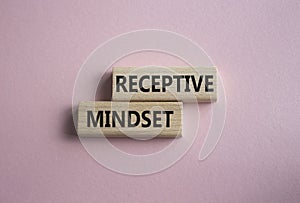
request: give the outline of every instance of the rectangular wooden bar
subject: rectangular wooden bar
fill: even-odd
[[[114,67],[113,72],[112,99],[116,101],[173,101],[196,102],[212,102],[217,100],[217,76],[216,67]]]
[[[81,102],[78,109],[78,119],[77,132],[79,136],[84,137],[126,137],[126,136],[134,138],[151,138],[155,137],[166,138],[182,137],[182,102],[102,102],[88,101],[86,102]]]

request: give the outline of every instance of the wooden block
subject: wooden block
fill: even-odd
[[[178,137],[182,136],[182,102],[102,102],[89,101],[85,102],[81,102],[78,109],[78,119],[77,132],[80,137],[124,137],[126,136],[135,138],[151,138],[155,137],[170,138]]]
[[[139,67],[113,67],[112,99],[118,101],[173,101],[196,102],[211,102],[217,100],[217,78],[216,67]]]

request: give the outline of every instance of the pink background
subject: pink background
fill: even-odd
[[[94,1],[17,1],[1,0],[0,5],[0,135],[0,202],[164,202],[300,202],[300,162],[299,158],[300,138],[299,75],[300,55],[300,1],[188,1],[112,1],[108,2]],[[185,35],[203,47],[218,67],[223,78],[227,97],[227,117],[222,137],[217,147],[211,156],[203,162],[196,161],[205,136],[206,126],[186,155],[174,166],[162,172],[153,175],[134,177],[115,173],[103,167],[91,158],[81,145],[72,128],[71,115],[72,92],[77,72],[84,61],[93,49],[103,42],[118,34],[144,28],[152,28],[169,30]],[[125,148],[144,145],[134,142],[117,140],[115,144]],[[140,150],[147,153],[162,145],[157,140],[152,144],[145,145],[148,150]],[[208,118],[209,105],[201,107],[204,114],[203,119]]]

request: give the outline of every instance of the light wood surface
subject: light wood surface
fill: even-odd
[[[172,101],[195,102],[212,102],[217,100],[217,76],[216,67],[142,67],[114,67],[113,70],[112,99],[116,101]]]
[[[78,109],[78,119],[77,132],[80,137],[119,137],[146,138],[158,137],[165,138],[173,138],[182,136],[182,102],[102,102],[89,101],[85,102],[81,102]]]

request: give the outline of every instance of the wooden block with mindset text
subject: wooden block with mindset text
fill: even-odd
[[[116,101],[172,101],[195,102],[212,102],[217,100],[217,74],[216,67],[113,67],[113,73],[112,98]]]
[[[78,115],[77,132],[80,137],[126,137],[126,136],[134,138],[151,138],[155,137],[166,138],[173,138],[182,136],[182,102],[102,102],[88,101],[86,102],[81,102],[78,109]]]

